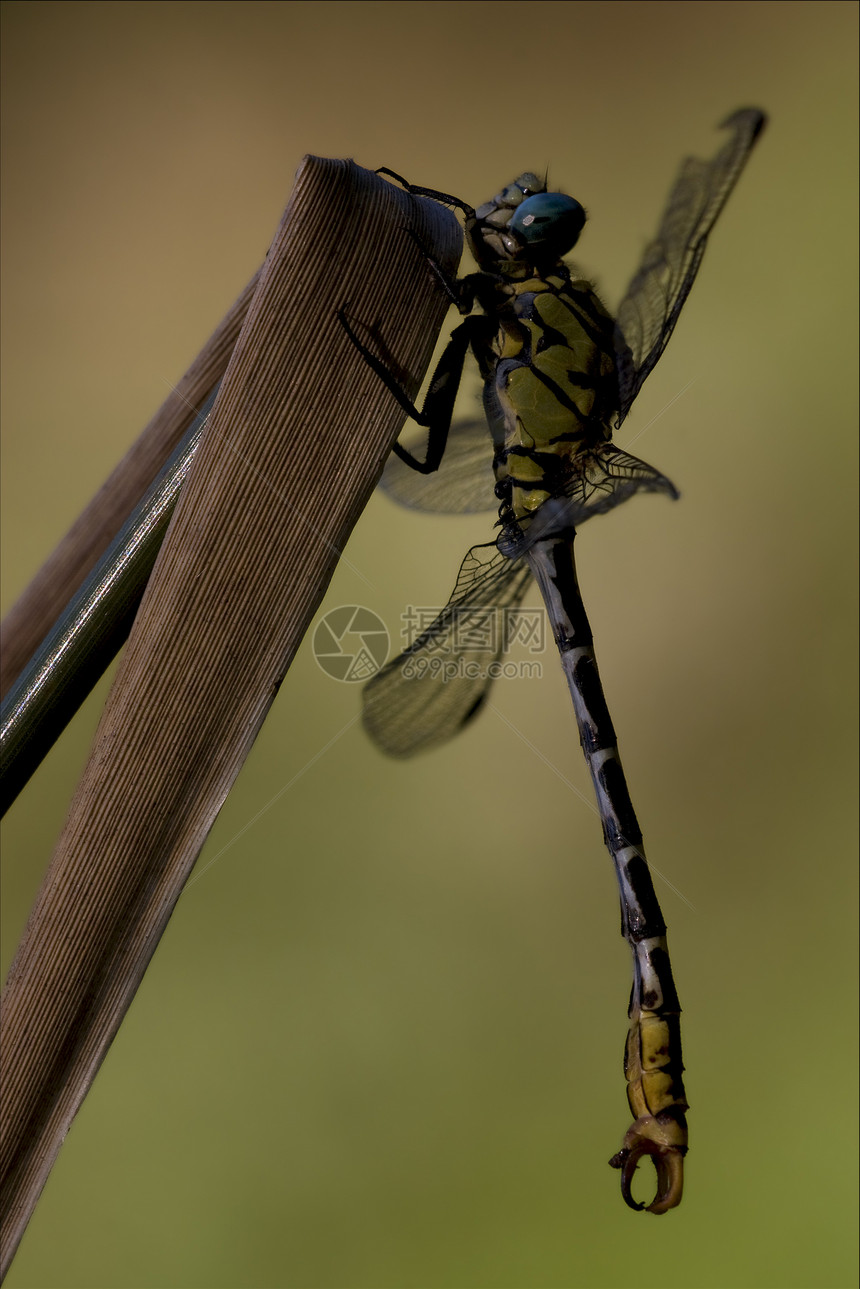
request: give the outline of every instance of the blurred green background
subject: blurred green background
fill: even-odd
[[[47,1184],[8,1281],[9,1289],[288,1286],[443,1289],[844,1287],[855,1283],[855,852],[853,751],[855,610],[855,5],[844,3],[12,3],[4,6],[3,595],[8,606],[155,409],[264,256],[303,153],[353,157],[480,203],[523,169],[544,169],[590,211],[577,259],[615,304],[659,215],[682,156],[716,150],[718,121],[737,106],[762,105],[772,120],[718,226],[676,335],[620,437],[679,484],[681,503],[642,498],[583,529],[578,556],[609,700],[667,919],[684,1014],[692,1147],[683,1207],[658,1221],[626,1210],[607,1162],[628,1124],[621,1065],[630,966],[618,929],[617,897],[559,669],[549,654],[543,680],[499,683],[491,707],[456,744],[404,765],[384,760],[354,723],[359,689],[329,680],[303,646]],[[490,535],[488,522],[410,515],[377,496],[354,533],[343,565],[323,606],[366,603],[395,629],[404,603],[443,603],[465,547]],[[104,683],[4,821],[3,967],[11,960],[105,699]],[[527,815],[508,809],[512,784],[534,803]]]

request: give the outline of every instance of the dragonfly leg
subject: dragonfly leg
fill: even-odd
[[[460,279],[450,276],[439,262],[432,255],[423,239],[413,228],[404,229],[412,239],[421,253],[433,275],[452,304],[464,315],[468,314],[472,309],[474,294],[467,285],[467,279]]]
[[[469,274],[462,278],[452,278],[431,254],[419,234],[412,227],[406,230],[427,261],[429,267],[450,301],[464,316],[471,312],[476,298],[481,299],[492,296],[499,284],[500,275],[496,273],[479,272]],[[395,179],[411,196],[422,196],[462,211],[467,221],[467,229],[476,216],[475,209],[454,196],[429,188],[411,184],[396,172],[386,167],[381,167],[375,172]]]
[[[473,272],[457,278],[451,277],[434,257],[421,237],[414,229],[407,227],[406,231],[423,255],[431,271],[452,304],[464,315],[468,315],[474,307],[476,300],[488,313],[492,310],[501,280],[499,274],[483,271]]]
[[[680,1030],[680,1006],[671,971],[665,925],[642,846],[642,838],[619,757],[615,735],[597,669],[592,635],[576,579],[572,532],[539,541],[525,555],[541,589],[573,701],[581,744],[591,773],[603,826],[604,840],[615,867],[621,902],[622,932],[632,951],[634,976],[624,1063],[629,1104],[635,1120],[610,1164],[621,1170],[622,1195],[630,1208],[644,1208],[632,1198],[632,1180],[639,1160],[647,1155],[653,1161],[657,1177],[657,1193],[647,1210],[659,1215],[680,1203],[683,1186],[683,1160],[687,1150],[686,1108]]]
[[[394,179],[412,196],[423,196],[447,206],[453,207],[462,211],[466,218],[473,218],[475,214],[475,209],[458,198],[431,188],[412,184],[405,179],[401,175],[386,167],[380,167],[375,172]]]
[[[480,316],[467,318],[453,331],[437,365],[421,409],[417,408],[395,376],[358,336],[348,320],[345,305],[338,310],[338,317],[348,337],[409,417],[429,430],[425,461],[420,461],[398,443],[393,444],[394,453],[407,465],[419,472],[427,474],[438,470],[444,453],[466,354],[478,334],[486,331],[486,319]]]

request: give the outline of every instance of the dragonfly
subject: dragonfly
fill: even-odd
[[[766,121],[762,111],[747,107],[722,122],[728,138],[710,161],[690,157],[682,164],[659,227],[613,318],[591,283],[563,260],[577,242],[587,219],[582,205],[567,194],[547,191],[547,180],[526,172],[477,210],[451,195],[413,185],[386,169],[412,195],[428,197],[460,209],[477,271],[451,280],[425,251],[430,270],[464,319],[451,334],[419,409],[393,374],[356,332],[344,307],[339,314],[347,334],[410,418],[425,430],[423,456],[398,441],[383,476],[383,487],[394,499],[415,509],[462,514],[497,508],[499,534],[466,554],[449,601],[435,621],[367,683],[363,692],[363,724],[379,747],[401,758],[446,741],[466,725],[483,706],[506,645],[517,607],[534,579],[540,588],[568,687],[619,889],[622,933],[632,952],[633,970],[624,1065],[632,1123],[610,1165],[620,1170],[623,1199],[633,1210],[647,1207],[633,1198],[632,1185],[639,1161],[650,1157],[656,1173],[656,1193],[646,1210],[661,1215],[680,1204],[688,1139],[678,997],[667,944],[667,929],[651,877],[596,662],[592,635],[577,581],[573,542],[580,524],[643,491],[679,495],[665,475],[611,442],[665,348],[701,263],[707,239]],[[482,375],[485,421],[452,422],[457,391],[470,350]]]

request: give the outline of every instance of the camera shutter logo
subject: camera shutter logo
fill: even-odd
[[[328,612],[320,621],[314,631],[312,649],[318,664],[325,673],[338,681],[349,682],[364,682],[377,673],[385,663],[389,650],[389,633],[379,616],[365,607],[352,605],[339,607]]]

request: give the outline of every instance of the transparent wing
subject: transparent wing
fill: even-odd
[[[382,490],[396,502],[413,509],[451,514],[477,513],[495,510],[499,506],[494,491],[495,480],[492,466],[493,448],[486,420],[467,420],[454,423],[451,427],[439,471],[424,475],[411,468],[393,453],[386,464],[380,483]]]
[[[675,499],[680,495],[669,479],[649,464],[609,443],[604,443],[596,448],[582,451],[572,459],[570,474],[553,495],[529,518],[506,528],[498,544],[507,556],[519,558],[538,541],[557,536],[578,527],[593,515],[607,512],[638,492],[662,492]]]
[[[616,425],[620,425],[645,380],[665,348],[696,275],[711,230],[737,180],[766,119],[762,112],[753,108],[736,111],[720,126],[732,132],[725,146],[709,161],[689,157],[682,165],[655,240],[648,244],[640,267],[630,283],[616,315],[615,341],[621,410]]]
[[[363,691],[363,724],[375,742],[390,755],[404,757],[443,742],[458,732],[478,711],[493,681],[493,667],[507,647],[514,624],[515,612],[532,578],[527,565],[505,558],[494,544],[475,547],[464,558],[453,593],[443,611],[415,642],[367,683]]]

